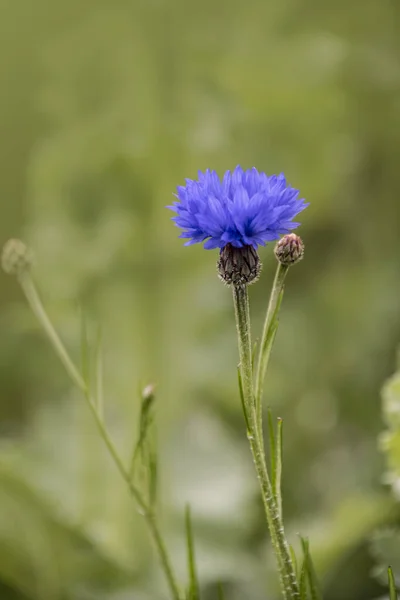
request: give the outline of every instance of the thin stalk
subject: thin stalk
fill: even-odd
[[[136,502],[147,524],[155,545],[166,580],[173,600],[182,600],[179,589],[165,544],[153,511],[149,508],[140,491],[134,484],[108,432],[95,401],[91,396],[82,376],[69,355],[64,345],[50,320],[45,310],[34,283],[29,273],[25,272],[19,276],[19,282],[31,308],[40,323],[52,346],[74,384],[82,393],[93,416],[100,435],[103,440],[116,467],[126,484],[132,497]]]
[[[243,399],[243,403],[247,414],[248,432],[249,443],[259,482],[268,525],[272,542],[278,565],[284,599],[290,600],[298,600],[299,594],[297,579],[284,531],[274,493],[267,469],[262,439],[260,435],[260,429],[257,422],[257,414],[253,386],[249,303],[247,286],[243,285],[233,286],[233,296],[237,329]]]
[[[262,419],[262,400],[263,386],[268,365],[270,355],[276,330],[276,319],[283,291],[285,278],[290,266],[288,266],[278,263],[269,302],[260,343],[255,380],[255,400],[257,415],[257,421],[261,427]]]

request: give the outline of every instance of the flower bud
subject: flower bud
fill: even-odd
[[[33,261],[33,254],[30,248],[28,248],[20,239],[9,239],[3,247],[2,258],[2,265],[3,269],[6,273],[19,276],[24,272],[30,269]]]
[[[283,266],[290,266],[301,260],[304,255],[304,244],[301,238],[295,234],[291,233],[283,236],[276,244],[274,251],[277,259]]]
[[[145,400],[149,400],[153,398],[155,393],[155,384],[151,383],[147,385],[146,385],[144,389],[142,391],[142,399]]]
[[[219,275],[222,281],[229,285],[240,285],[253,283],[258,279],[262,266],[257,253],[253,246],[247,245],[241,248],[237,248],[228,243],[220,252],[220,256],[217,265]]]

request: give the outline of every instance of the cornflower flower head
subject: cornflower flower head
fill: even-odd
[[[222,279],[228,283],[249,283],[257,278],[260,270],[257,248],[277,239],[295,229],[300,223],[292,221],[294,217],[308,206],[299,196],[299,191],[288,185],[283,174],[268,176],[254,168],[244,170],[238,165],[232,173],[228,170],[221,181],[215,170],[200,171],[197,180],[186,179],[186,185],[177,187],[176,200],[169,208],[178,214],[171,218],[182,231],[180,237],[187,240],[185,246],[203,242],[205,249],[220,248],[219,272]]]
[[[186,179],[186,186],[178,186],[176,196],[178,200],[168,207],[178,214],[173,219],[176,225],[183,230],[180,237],[188,240],[184,245],[189,245],[205,241],[204,249],[223,248],[228,244],[238,248],[250,245],[256,250],[258,246],[279,239],[280,235],[286,234],[300,225],[292,219],[308,205],[299,196],[299,191],[288,185],[283,174],[268,176],[254,168],[245,171],[238,165],[233,172],[227,171],[221,181],[216,172],[208,169],[205,173],[199,172],[198,180]]]

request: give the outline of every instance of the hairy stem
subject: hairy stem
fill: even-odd
[[[94,400],[91,396],[86,384],[81,374],[70,357],[64,345],[49,318],[45,310],[34,283],[29,273],[24,271],[18,278],[19,282],[31,308],[40,323],[52,346],[75,386],[82,392],[95,421],[98,431],[106,446],[112,459],[128,488],[147,524],[159,556],[160,562],[173,600],[183,600],[181,595],[167,550],[154,513],[147,504],[139,489],[132,482],[130,474],[124,464],[107,430],[106,426]]]
[[[250,447],[259,482],[268,525],[272,542],[278,565],[284,599],[290,600],[298,600],[299,594],[297,580],[279,511],[267,469],[262,439],[262,429],[257,421],[257,413],[253,386],[250,320],[248,294],[247,285],[233,285],[233,292],[239,351],[243,401],[246,417]]]

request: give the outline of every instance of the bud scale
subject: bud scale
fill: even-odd
[[[220,279],[229,285],[236,285],[251,284],[257,280],[261,271],[262,266],[256,250],[252,246],[248,245],[241,248],[237,248],[228,243],[220,252],[220,256],[217,265]]]

